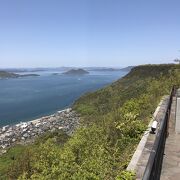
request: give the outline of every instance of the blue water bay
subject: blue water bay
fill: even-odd
[[[58,110],[71,106],[74,101],[84,93],[94,91],[107,85],[120,78],[128,72],[116,71],[118,72],[98,72],[96,71],[84,76],[77,76],[55,75],[45,73],[40,76],[36,77],[28,77],[13,79],[6,79],[0,80],[0,127],[9,124],[13,124],[17,123],[21,121],[26,121],[30,120],[54,113]]]

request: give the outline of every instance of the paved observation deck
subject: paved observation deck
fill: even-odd
[[[169,123],[169,135],[167,139],[166,140],[164,155],[163,160],[161,175],[160,179],[163,180],[180,180],[180,90],[179,88],[176,94],[173,98],[173,102],[172,103],[170,116]]]

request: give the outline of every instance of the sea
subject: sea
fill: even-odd
[[[92,92],[104,87],[119,79],[129,73],[125,71],[90,71],[90,73],[86,75],[80,76],[73,76],[63,75],[59,72],[46,71],[33,72],[33,73],[41,75],[36,77],[27,77],[8,79],[0,79],[0,127],[7,125],[15,124],[21,122],[32,120],[44,116],[52,114],[58,111],[69,107],[82,95],[88,92]]]

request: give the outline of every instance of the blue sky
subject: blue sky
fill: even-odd
[[[180,57],[180,27],[180,0],[0,0],[0,67],[46,67],[69,66],[110,66],[117,67],[149,63],[170,63],[175,58]]]

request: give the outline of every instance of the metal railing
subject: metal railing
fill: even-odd
[[[166,110],[162,118],[158,132],[156,136],[156,137],[153,148],[150,155],[145,171],[143,176],[143,180],[159,180],[160,178],[161,171],[163,158],[165,146],[165,142],[168,135],[169,117],[170,114],[173,97],[174,96],[176,91],[176,87],[174,85],[171,91],[171,92],[171,93]]]

